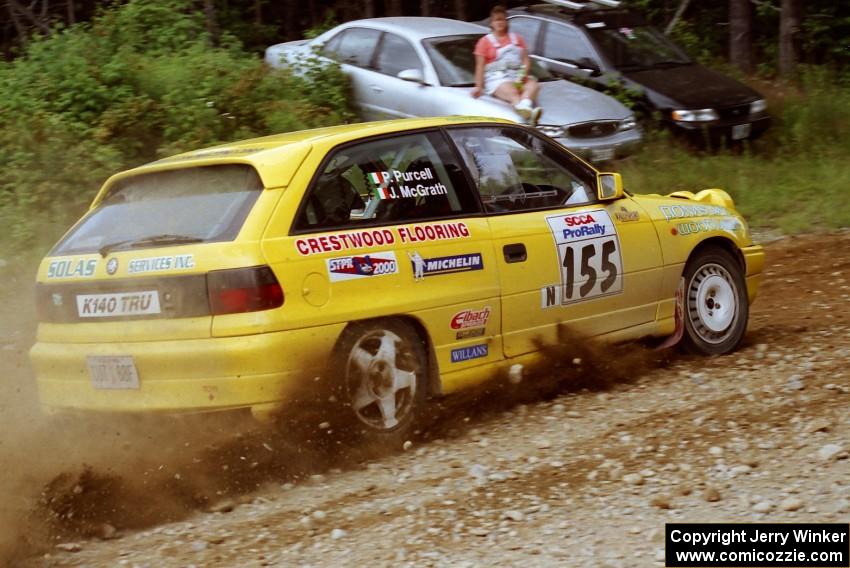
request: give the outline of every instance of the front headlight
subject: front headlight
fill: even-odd
[[[634,115],[630,115],[620,123],[619,130],[624,131],[633,129],[637,127],[637,121]]]
[[[762,112],[767,109],[767,102],[763,99],[759,99],[750,104],[750,114],[754,114]]]
[[[563,126],[549,125],[538,125],[537,128],[538,131],[550,137],[556,138],[557,137],[563,136],[565,130]]]
[[[707,109],[687,110],[676,110],[672,111],[672,119],[676,121],[685,122],[700,122],[718,120],[718,114],[714,109],[708,108]]]

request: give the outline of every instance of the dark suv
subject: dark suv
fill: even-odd
[[[676,132],[686,134],[692,141],[713,143],[757,138],[771,125],[766,102],[757,92],[733,79],[708,69],[696,63],[657,29],[649,25],[638,15],[607,2],[562,2],[524,7],[509,10],[510,29],[524,37],[532,54],[556,74],[591,82],[603,90],[618,85],[637,92],[636,110],[658,118]]]

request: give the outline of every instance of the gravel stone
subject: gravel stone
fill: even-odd
[[[800,499],[796,497],[789,497],[781,502],[780,508],[785,511],[796,511],[800,509],[804,506],[804,502]]]
[[[818,452],[818,456],[823,460],[828,461],[833,459],[837,457],[842,451],[842,447],[836,444],[827,444],[821,447]]]

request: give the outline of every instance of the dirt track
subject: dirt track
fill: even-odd
[[[786,238],[767,245],[769,270],[752,314],[745,347],[728,357],[664,359],[635,345],[603,354],[582,348],[555,353],[549,375],[561,378],[561,394],[541,393],[528,380],[513,391],[506,388],[447,401],[431,431],[408,450],[378,459],[350,456],[312,441],[322,432],[295,446],[286,435],[259,432],[237,437],[216,430],[197,437],[192,426],[117,440],[114,428],[90,433],[86,445],[74,448],[31,416],[32,407],[5,401],[2,465],[10,474],[2,485],[2,531],[18,543],[15,564],[34,566],[208,566],[479,565],[662,566],[665,521],[771,521],[846,522],[850,516],[850,372],[850,232],[829,235]],[[24,376],[23,349],[6,349],[3,376]],[[21,400],[32,403],[24,382],[13,382]],[[54,483],[42,497],[36,489],[52,478]],[[9,344],[25,344],[25,335]]]

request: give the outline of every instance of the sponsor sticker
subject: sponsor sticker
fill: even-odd
[[[479,337],[485,335],[485,330],[491,311],[491,307],[487,306],[479,310],[467,309],[454,314],[450,323],[451,329],[456,330],[456,339],[464,339],[474,337]]]
[[[368,173],[367,178],[372,185],[375,197],[380,200],[437,196],[443,196],[448,195],[448,188],[435,177],[430,167],[426,167],[418,170],[404,172],[397,170],[391,170]]]
[[[87,259],[73,260],[66,259],[62,260],[54,260],[48,266],[47,279],[62,278],[89,277],[94,275],[98,263],[98,259]]]
[[[145,258],[131,259],[128,264],[128,274],[137,274],[172,270],[189,269],[194,268],[195,264],[193,254],[185,254],[181,255],[153,257]]]
[[[671,229],[671,234],[682,236],[704,232],[709,232],[717,230],[729,231],[734,232],[742,228],[741,222],[735,218],[728,218],[724,219],[701,219],[679,223],[677,223],[675,227]]]
[[[466,309],[455,314],[451,321],[451,328],[456,330],[461,329],[475,327],[485,327],[489,318],[491,311],[491,307],[487,306],[479,310]]]
[[[618,220],[622,222],[626,222],[639,221],[640,217],[639,212],[630,210],[621,205],[620,209],[615,212],[615,216]]]
[[[553,215],[546,218],[553,236],[557,250],[562,282],[542,287],[541,292],[541,307],[546,308],[564,305],[593,298],[623,292],[623,273],[621,253],[615,226],[607,211],[601,209],[566,215]]]
[[[479,270],[483,269],[483,261],[481,253],[474,253],[441,257],[428,258],[424,258],[416,251],[408,254],[412,264],[415,279],[419,280],[425,277],[443,274]]]
[[[694,217],[729,216],[729,211],[722,207],[707,205],[692,205],[687,204],[683,205],[658,206],[660,211],[668,222],[675,219],[680,219]]]
[[[117,258],[113,257],[107,263],[106,267],[106,271],[108,275],[114,275],[117,271],[119,262]]]
[[[76,295],[76,301],[79,318],[92,318],[157,314],[161,313],[159,298],[157,291],[141,291],[136,292]]]
[[[394,252],[380,252],[357,256],[351,256],[326,259],[330,282],[334,282],[388,275],[398,274],[398,263]]]
[[[467,347],[451,350],[451,362],[456,363],[474,359],[487,357],[489,352],[487,344],[480,344]]]
[[[483,327],[479,328],[464,329],[456,332],[456,337],[458,340],[477,337],[481,337],[485,335],[486,328]]]
[[[299,238],[295,240],[296,250],[303,256],[378,246],[392,245],[398,242],[410,243],[449,240],[469,238],[470,234],[468,226],[463,222],[440,223],[404,226],[394,230],[386,229],[367,229],[350,232],[314,237]]]

